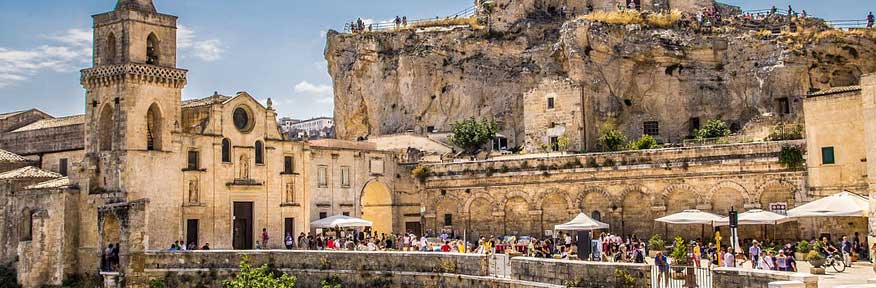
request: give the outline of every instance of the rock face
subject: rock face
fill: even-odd
[[[610,120],[630,137],[642,135],[644,122],[659,123],[659,142],[678,142],[689,136],[698,123],[713,119],[723,119],[738,129],[765,115],[773,115],[767,123],[801,121],[801,99],[811,92],[837,86],[857,85],[860,75],[876,71],[876,39],[872,33],[808,32],[774,34],[727,27],[718,32],[701,32],[690,29],[653,29],[638,25],[610,25],[579,19],[567,19],[546,13],[531,13],[508,31],[499,32],[461,27],[442,30],[355,34],[330,33],[325,54],[334,83],[336,125],[339,139],[352,139],[411,131],[422,133],[433,127],[439,131],[448,131],[452,122],[471,117],[496,119],[513,146],[523,144],[525,138],[523,96],[547,79],[566,79],[581,89],[582,133],[586,149],[595,149],[599,126]]]

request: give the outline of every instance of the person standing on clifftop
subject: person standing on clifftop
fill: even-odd
[[[874,17],[874,15],[872,11],[870,11],[866,18],[867,22],[867,28],[873,28],[874,24],[874,21],[876,21],[876,17]]]

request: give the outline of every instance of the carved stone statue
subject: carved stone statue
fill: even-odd
[[[192,203],[200,203],[199,200],[199,188],[198,181],[197,179],[193,179],[189,181],[189,202]]]
[[[294,181],[290,180],[290,181],[286,183],[286,202],[289,203],[293,203],[295,202],[294,185]]]
[[[250,179],[250,166],[249,157],[246,153],[240,157],[240,160],[239,165],[240,163],[239,179]]]

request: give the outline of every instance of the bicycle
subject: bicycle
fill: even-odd
[[[822,267],[826,269],[831,266],[835,271],[839,273],[844,271],[846,267],[843,257],[843,255],[837,252],[833,252],[827,257],[825,262]]]

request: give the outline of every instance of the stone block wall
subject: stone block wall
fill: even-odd
[[[10,133],[5,133],[0,136],[0,148],[21,155],[26,155],[36,153],[55,152],[77,150],[83,149],[84,145],[84,126],[80,124],[72,125]]]
[[[519,257],[511,258],[512,279],[570,286],[568,281],[579,282],[577,287],[651,287],[651,266],[646,264],[591,262]],[[622,275],[627,275],[635,279],[635,283],[628,283]]]
[[[209,286],[220,282],[236,270],[244,257],[248,257],[251,264],[258,267],[264,264],[299,277],[304,287],[314,287],[321,280],[333,274],[339,274],[343,280],[355,283],[368,283],[396,278],[391,282],[398,283],[408,281],[428,283],[439,274],[467,275],[473,277],[488,277],[489,269],[488,257],[481,255],[472,255],[441,253],[346,252],[324,251],[293,251],[275,250],[273,251],[201,251],[181,253],[165,252],[147,252],[133,255],[126,277],[127,284],[137,288],[153,279],[163,279],[167,281],[175,281],[181,277],[191,283],[200,283]],[[354,285],[352,287],[367,287],[368,285]],[[466,287],[462,285],[452,285],[449,287]],[[399,275],[406,275],[402,281]]]
[[[717,268],[712,270],[713,284],[712,288],[734,288],[738,287],[757,288],[768,288],[770,282],[783,281],[800,281],[804,283],[806,288],[817,288],[819,280],[817,276],[805,273],[780,272],[776,271],[750,270],[744,270],[736,268]]]

